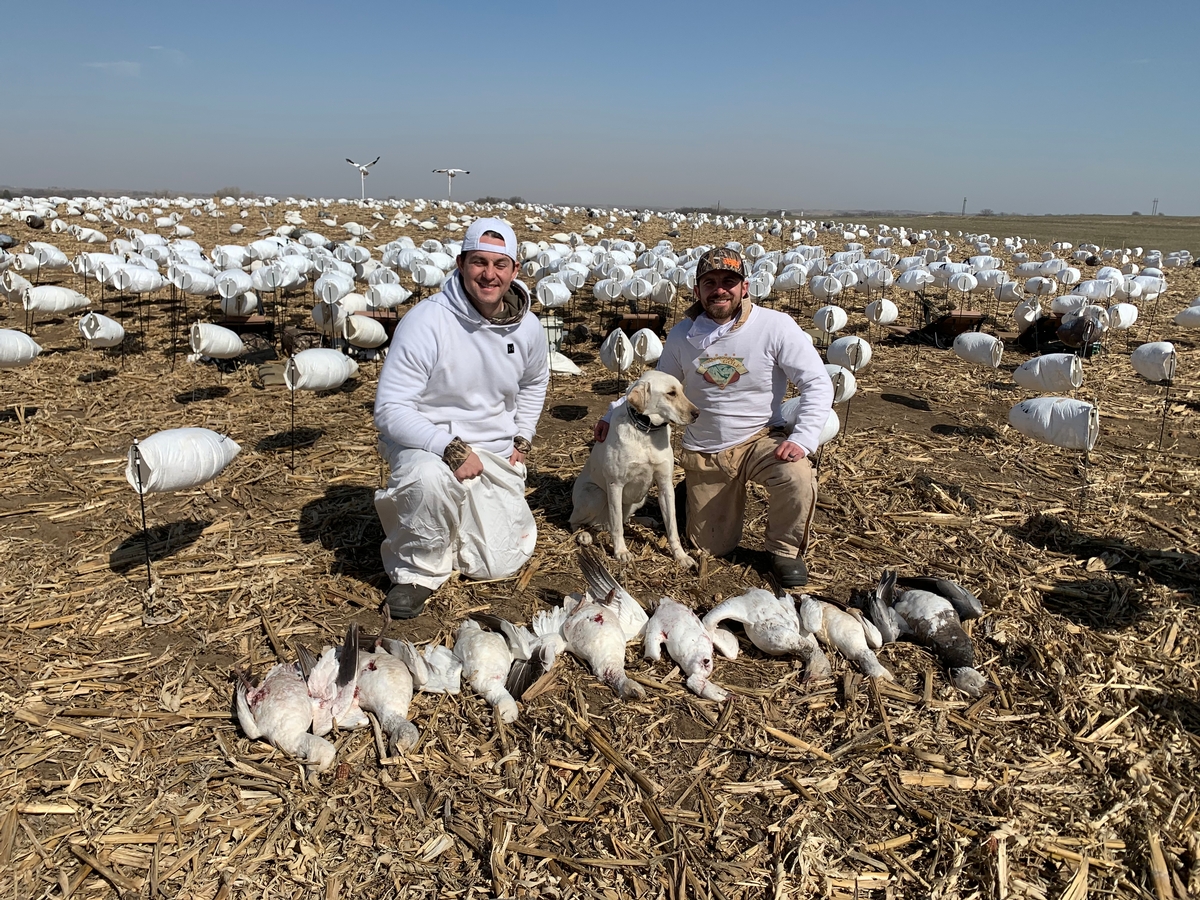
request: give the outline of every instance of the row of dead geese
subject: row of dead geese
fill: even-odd
[[[876,589],[854,592],[848,610],[803,594],[798,600],[756,588],[722,602],[701,619],[689,607],[664,596],[651,615],[613,578],[596,548],[584,546],[577,554],[587,587],[584,593],[567,595],[562,606],[537,612],[525,627],[488,615],[473,615],[460,625],[453,650],[434,643],[419,649],[412,643],[383,637],[360,641],[357,624],[350,626],[344,645],[326,648],[318,659],[302,648],[298,662],[277,664],[257,686],[241,673],[236,694],[237,717],[248,738],[265,740],[318,772],[328,769],[335,759],[335,745],[325,737],[334,729],[351,730],[377,723],[380,742],[386,732],[389,752],[403,752],[415,746],[420,735],[408,715],[414,691],[458,694],[463,678],[494,707],[497,717],[507,724],[518,718],[517,700],[550,671],[559,655],[569,651],[624,700],[645,698],[644,689],[625,672],[626,644],[643,638],[645,659],[659,661],[664,646],[694,693],[709,700],[725,701],[728,692],[712,681],[715,651],[730,660],[738,656],[738,639],[722,623],[739,622],[750,642],[766,655],[800,657],[809,679],[829,677],[833,671],[822,647],[839,651],[867,676],[894,680],[873,652],[905,635],[933,651],[949,671],[954,686],[971,696],[979,696],[987,681],[975,668],[973,644],[960,622],[982,615],[982,603],[969,591],[945,578],[899,577],[886,571]]]

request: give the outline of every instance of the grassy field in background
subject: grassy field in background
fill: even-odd
[[[1017,235],[1044,243],[1062,240],[1077,245],[1088,241],[1107,248],[1141,246],[1144,250],[1159,249],[1165,253],[1175,250],[1186,249],[1200,256],[1200,217],[1128,216],[1077,215],[1073,216],[931,216],[888,216],[863,218],[864,224],[902,225],[911,228],[956,232],[985,233],[1000,237]]]

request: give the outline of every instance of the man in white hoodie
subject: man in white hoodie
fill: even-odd
[[[477,219],[467,228],[455,271],[440,292],[417,304],[397,325],[379,381],[374,413],[382,452],[392,470],[387,489],[375,492],[375,506],[386,535],[380,553],[393,585],[386,598],[392,617],[410,618],[421,613],[428,598],[456,569],[471,578],[502,578],[516,573],[532,555],[537,530],[524,496],[525,461],[543,407],[549,377],[547,343],[541,325],[530,311],[530,292],[518,281],[517,244],[512,227],[498,218]]]
[[[833,387],[812,341],[793,318],[784,313],[752,304],[748,295],[745,262],[739,251],[723,247],[710,250],[697,263],[696,302],[668,335],[657,368],[681,380],[687,398],[700,409],[698,419],[685,430],[680,461],[686,477],[686,536],[695,547],[718,556],[732,552],[742,535],[747,481],[763,484],[769,494],[765,544],[773,556],[773,571],[781,586],[789,588],[805,585],[809,576],[803,559],[816,502],[816,481],[808,458],[815,450],[832,405]],[[799,389],[799,409],[794,426],[785,423],[781,408],[789,382]],[[607,422],[600,420],[594,436],[602,441],[607,433]]]

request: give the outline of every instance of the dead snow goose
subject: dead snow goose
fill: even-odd
[[[738,642],[732,633],[715,627],[706,627],[690,608],[668,597],[663,597],[645,628],[645,658],[655,661],[661,659],[661,648],[665,644],[668,653],[686,676],[686,685],[696,694],[710,700],[723,701],[728,697],[727,691],[710,681],[714,666],[714,648],[728,658],[736,658]]]
[[[911,635],[914,640],[932,650],[947,668],[955,686],[971,697],[979,697],[987,683],[986,678],[976,670],[973,645],[963,628],[954,606],[945,596],[919,589],[900,590],[896,588],[896,575],[894,571],[885,571],[877,588],[873,591],[859,594],[855,600],[876,625],[885,641],[891,642],[901,635]]]
[[[565,641],[561,634],[561,627],[565,619],[560,607],[552,611],[541,610],[534,616],[530,627],[516,625],[499,617],[485,614],[471,614],[473,618],[492,631],[502,634],[508,644],[513,659],[505,684],[506,689],[513,698],[519,699],[532,684],[552,669],[557,657],[565,648]]]
[[[500,721],[507,724],[515,721],[518,717],[518,709],[515,701],[505,686],[514,657],[504,635],[482,629],[479,622],[468,618],[460,626],[455,640],[454,655],[462,662],[462,672],[474,690],[482,696],[493,706]]]
[[[566,649],[587,664],[594,675],[609,686],[623,699],[642,699],[646,694],[640,685],[628,678],[624,668],[627,633],[621,623],[622,602],[615,589],[605,597],[597,600],[588,595],[581,598],[568,597],[563,606],[565,618],[561,629]]]
[[[805,594],[800,597],[800,616],[803,629],[811,632],[828,647],[833,647],[845,657],[856,664],[865,675],[893,681],[893,674],[881,665],[870,647],[870,643],[882,644],[879,633],[872,625],[868,631],[863,620],[831,604]]]
[[[895,581],[898,586],[907,589],[918,589],[939,595],[947,599],[955,609],[961,622],[983,616],[983,607],[979,598],[974,594],[954,581],[939,577],[907,576],[898,576]]]
[[[426,645],[420,652],[412,642],[381,638],[380,642],[390,654],[402,660],[411,672],[414,689],[421,692],[432,693],[458,694],[461,689],[462,662],[447,648],[439,644]]]
[[[406,751],[414,747],[420,735],[416,727],[408,718],[413,692],[413,676],[407,664],[401,659],[389,653],[382,643],[382,630],[386,630],[389,621],[385,604],[383,627],[379,636],[367,650],[359,649],[358,662],[356,701],[362,710],[375,714],[381,728],[389,735],[389,752]]]
[[[577,556],[581,569],[588,584],[588,589],[585,598],[594,601],[607,600],[612,594],[618,614],[620,624],[626,636],[626,642],[631,641],[642,635],[648,616],[641,604],[621,586],[607,569],[602,554],[593,546],[586,546],[578,549]]]
[[[281,663],[273,667],[259,685],[254,685],[240,672],[236,700],[238,720],[245,734],[252,739],[264,739],[280,750],[300,760],[319,773],[328,770],[335,758],[335,749],[332,743],[309,732],[313,717],[308,687],[298,665]]]
[[[320,736],[330,733],[335,724],[340,728],[353,730],[368,724],[364,714],[355,702],[358,650],[358,625],[353,623],[349,626],[344,644],[325,648],[319,658],[313,661],[311,654],[303,647],[300,651],[300,665],[307,673],[307,682],[312,708],[313,734]]]
[[[795,655],[807,663],[806,677],[813,678],[829,676],[831,669],[812,632],[804,631],[795,604],[790,597],[777,597],[769,591],[753,587],[741,595],[726,599],[704,617],[703,624],[716,634],[722,621],[733,620],[742,624],[749,639],[759,650],[772,656]]]

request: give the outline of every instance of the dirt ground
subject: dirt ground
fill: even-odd
[[[844,304],[875,352],[843,417],[846,430],[819,455],[820,502],[809,560],[812,594],[842,603],[888,568],[954,577],[983,597],[986,615],[968,625],[989,690],[974,702],[953,689],[935,658],[911,643],[891,644],[879,653],[895,684],[869,681],[833,653],[834,680],[807,683],[797,661],[764,657],[744,640],[736,661],[718,660],[715,679],[734,692],[724,705],[692,696],[671,663],[648,663],[631,647],[627,668],[647,689],[647,700],[624,704],[572,659],[508,727],[467,687],[460,696],[417,695],[412,711],[422,742],[404,758],[383,758],[370,729],[337,735],[338,767],[307,780],[293,760],[243,736],[230,713],[236,668],[257,672],[340,637],[351,620],[374,633],[385,586],[372,494],[387,475],[373,445],[374,362],[336,392],[296,395],[294,428],[287,392],[259,384],[255,366],[197,366],[172,353],[169,291],[145,301],[105,299],[131,335],[126,353],[85,350],[73,316],[34,324],[43,353],[29,368],[0,371],[0,659],[0,864],[14,897],[704,897],[1184,897],[1200,895],[1200,800],[1195,767],[1200,741],[1198,390],[1196,337],[1169,322],[1200,290],[1200,270],[1166,270],[1171,289],[1128,335],[1112,335],[1086,368],[1081,397],[1099,402],[1102,436],[1088,457],[1032,442],[1006,425],[1009,406],[1029,395],[1010,380],[1025,355],[1009,340],[999,370],[971,367],[948,350],[891,342],[865,321],[862,295]],[[568,524],[571,484],[585,461],[592,423],[619,391],[592,341],[570,348],[583,377],[554,376],[532,456],[528,498],[539,525],[537,554],[518,578],[492,583],[449,582],[419,619],[390,626],[390,636],[449,642],[467,612],[485,610],[520,621],[582,586]],[[645,605],[669,594],[705,612],[722,598],[768,583],[761,492],[754,488],[740,550],[688,574],[672,565],[660,526],[630,526],[634,563],[613,570]],[[141,509],[123,474],[131,440],[183,425],[209,427],[237,439],[243,451],[221,476],[201,489],[145,497],[157,613],[174,620],[148,627]],[[1135,376],[1127,352],[1145,340],[1166,340],[1179,350],[1179,373],[1164,409],[1164,390]],[[186,218],[205,248],[227,242],[229,219]],[[603,331],[589,285],[565,317]],[[706,227],[673,240],[676,247],[754,237]],[[808,294],[769,299],[808,325],[817,305]],[[534,234],[512,213],[522,240],[587,226],[577,213]],[[378,223],[367,246],[429,234]],[[74,255],[75,241],[5,223],[17,239],[47,239]],[[634,238],[655,245],[669,226],[653,219]],[[303,325],[311,295],[289,297],[292,322]],[[9,303],[0,327],[25,328],[24,311]],[[371,221],[369,211],[344,207],[339,220]],[[309,226],[342,239],[306,210]]]

